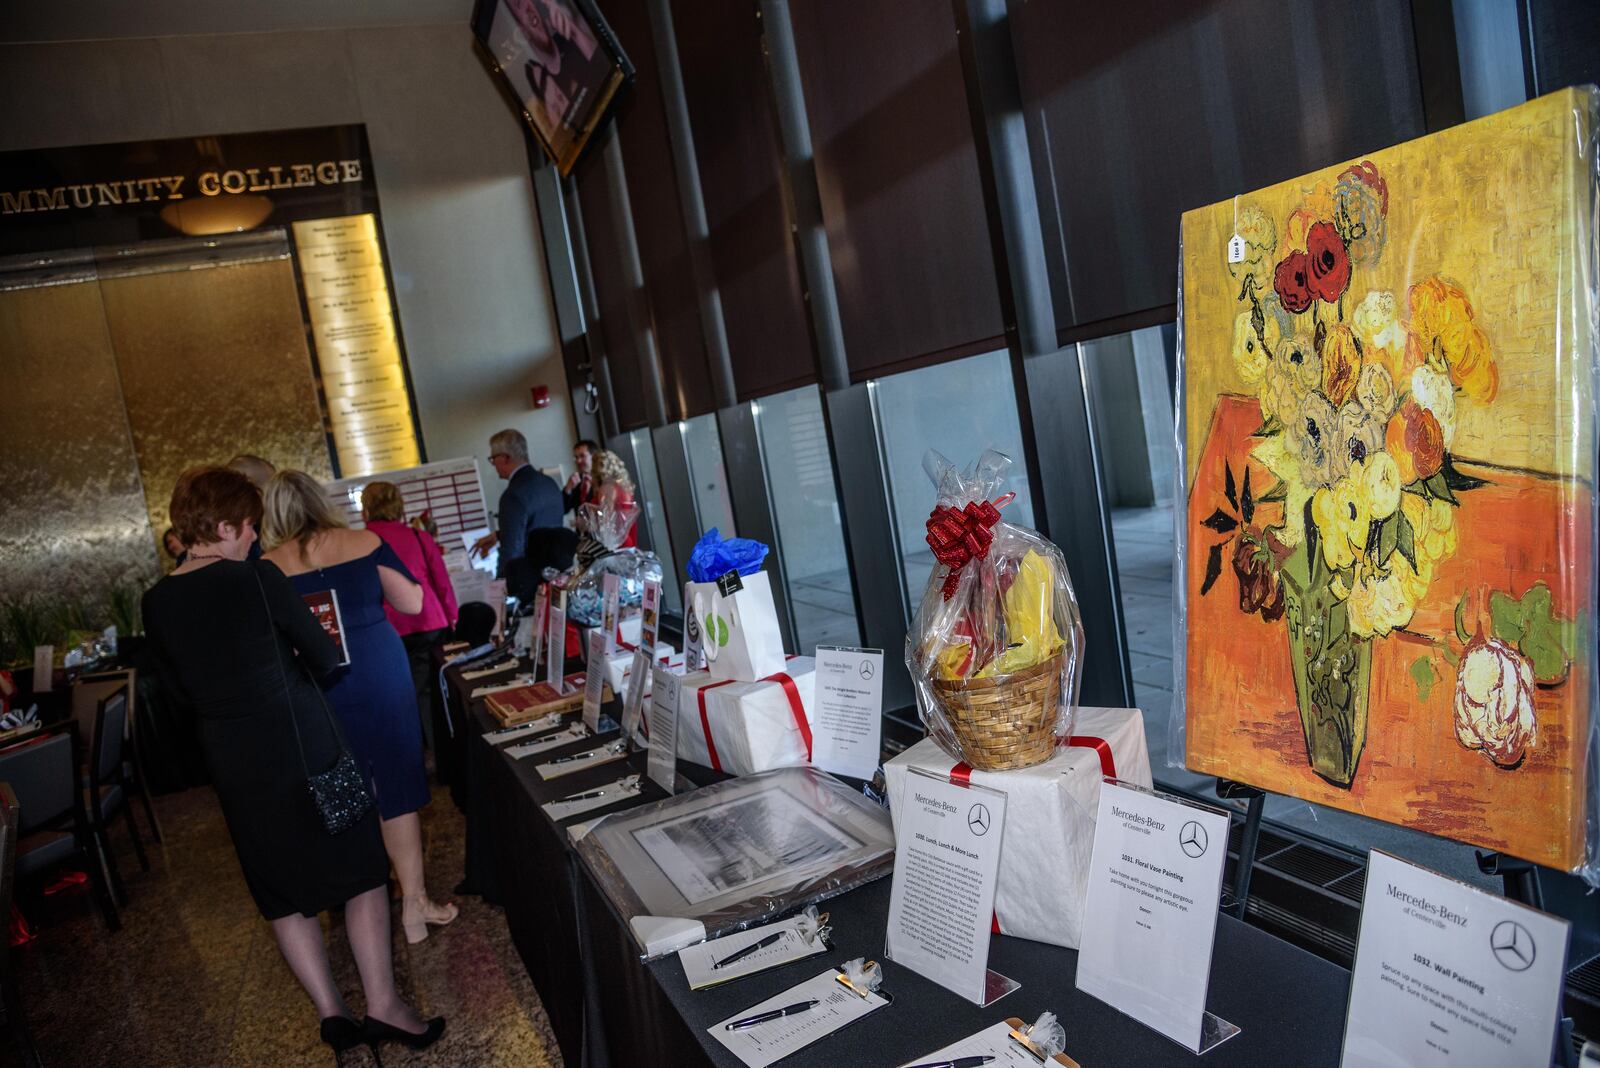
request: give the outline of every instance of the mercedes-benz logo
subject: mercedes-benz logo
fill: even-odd
[[[1536,957],[1536,947],[1531,933],[1521,924],[1513,920],[1502,920],[1491,930],[1490,947],[1497,961],[1507,969],[1516,972],[1527,971],[1533,964]]]
[[[984,836],[990,828],[992,819],[989,811],[983,803],[975,803],[969,811],[968,822],[969,829],[975,836]]]
[[[1180,829],[1179,840],[1180,848],[1189,858],[1198,858],[1204,855],[1208,847],[1208,835],[1204,827],[1196,821],[1191,820],[1185,823]]]
[[[868,680],[872,679],[875,673],[872,661],[868,660],[863,660],[860,664],[858,671],[860,676],[863,680]]]

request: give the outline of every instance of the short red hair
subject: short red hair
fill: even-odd
[[[263,511],[261,495],[253,483],[244,475],[227,468],[213,466],[189,469],[179,476],[170,504],[170,522],[185,547],[218,542],[217,528],[220,523],[227,523],[241,529],[246,519],[259,527]]]

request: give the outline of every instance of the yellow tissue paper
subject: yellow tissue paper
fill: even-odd
[[[1035,666],[1052,656],[1064,643],[1054,620],[1054,576],[1051,562],[1031,548],[1024,556],[1014,579],[1004,596],[1003,605],[1007,629],[1007,648],[972,677],[981,678],[1018,672]]]

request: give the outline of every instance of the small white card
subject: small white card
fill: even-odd
[[[581,723],[575,723],[558,733],[521,744],[506,747],[503,751],[515,759],[520,759],[589,738],[591,735]]]
[[[552,820],[560,821],[623,800],[639,796],[641,789],[638,775],[634,774],[597,788],[544,804],[542,808]]]
[[[874,992],[863,998],[835,980],[837,970],[830,968],[811,979],[713,1025],[707,1032],[732,1052],[749,1068],[764,1068],[889,1004],[889,999]],[[770,1011],[813,1002],[817,1003],[808,1008],[770,1021],[731,1031],[728,1025]]]
[[[548,588],[546,584],[541,584],[536,593],[532,618],[531,635],[531,642],[528,654],[528,661],[532,666],[533,673],[536,679],[540,669],[544,644],[544,634],[548,616]]]
[[[598,766],[624,759],[627,755],[626,748],[620,743],[614,742],[610,744],[559,758],[537,766],[536,770],[543,779],[550,780],[574,773],[590,767]]]
[[[558,694],[566,694],[566,684],[564,675],[566,619],[564,590],[551,590],[548,604],[548,621],[545,634],[547,668],[547,679]]]
[[[1077,987],[1195,1052],[1200,1051],[1229,824],[1228,814],[1109,781],[1101,788],[1076,978]]]
[[[1454,1065],[1548,1066],[1561,1002],[1568,947],[1568,922],[1378,852],[1370,852],[1341,1064],[1349,1068],[1403,1064],[1415,1068]]]
[[[601,707],[604,688],[604,659],[607,642],[604,634],[591,630],[589,634],[588,657],[586,666],[584,699],[582,711],[582,721],[589,730],[598,733]]]
[[[619,614],[620,584],[620,576],[613,572],[607,572],[602,579],[603,600],[601,626],[604,632],[604,656],[609,657],[616,651],[617,633]]]
[[[896,848],[885,951],[891,959],[975,1003],[985,1004],[994,898],[1007,800],[1005,793],[974,785],[960,784],[912,768],[895,825]]]
[[[879,764],[881,754],[883,650],[818,645],[815,651],[815,711],[812,717],[813,747],[812,763],[831,773],[871,780]]]
[[[676,742],[676,726],[680,688],[680,677],[664,671],[654,679],[649,724],[649,745],[646,774],[671,794],[675,792]]]
[[[681,949],[678,955],[691,989],[698,990],[718,985],[824,952],[826,948],[820,936],[807,941],[800,931],[799,917],[792,917],[784,921],[738,932]],[[740,954],[737,960],[729,959]]]

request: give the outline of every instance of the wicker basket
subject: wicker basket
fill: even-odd
[[[950,680],[931,678],[933,692],[955,734],[960,753],[973,769],[991,771],[1027,767],[1049,760],[1056,747],[1055,729],[1061,693],[1060,679],[1065,648],[1033,668],[992,678]]]

